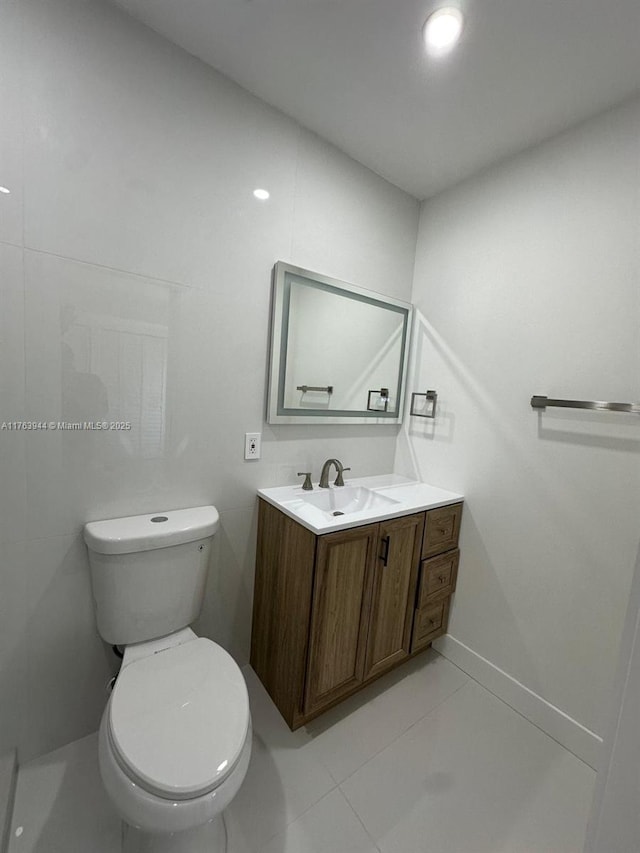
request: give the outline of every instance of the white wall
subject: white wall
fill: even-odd
[[[465,494],[459,582],[449,628],[461,660],[476,661],[478,673],[493,666],[493,677],[520,691],[523,702],[536,701],[543,717],[561,711],[557,725],[575,722],[601,736],[638,541],[640,509],[640,437],[635,416],[550,409],[539,415],[528,404],[533,394],[576,399],[638,400],[640,356],[639,194],[640,102],[610,112],[493,169],[424,204],[420,221],[413,296],[418,315],[411,390],[437,389],[439,410],[436,423],[410,419],[400,440],[396,469]]]
[[[222,511],[208,599],[199,630],[228,646],[241,661],[248,657],[257,487],[296,481],[298,470],[318,470],[326,457],[338,456],[357,476],[392,470],[397,427],[267,427],[264,422],[271,266],[278,258],[406,300],[410,295],[418,214],[417,202],[107,4],[88,0],[0,0],[0,182],[12,191],[0,198],[0,421],[131,419],[132,433],[0,432],[0,753],[18,743],[22,761],[97,728],[114,659],[95,632],[85,548],[79,534],[85,520],[213,502]],[[263,430],[263,459],[243,462],[243,433]],[[260,203],[251,196],[255,186],[270,189],[271,200]]]
[[[640,553],[639,549],[621,643],[617,670],[608,713],[607,726],[600,768],[597,776],[593,802],[586,835],[585,853],[629,853],[640,849],[640,823],[638,819],[638,804],[640,800],[640,728],[638,724],[640,719]]]

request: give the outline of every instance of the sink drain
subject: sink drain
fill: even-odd
[[[340,516],[344,515],[344,512],[340,511],[335,511],[331,514],[334,516]]]

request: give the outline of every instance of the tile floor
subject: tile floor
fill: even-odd
[[[430,650],[296,733],[290,733],[250,667],[244,670],[249,687],[254,727],[253,755],[245,783],[227,813],[230,853],[536,853],[581,853],[595,772],[442,657]],[[103,793],[98,772],[96,735],[92,735],[25,765],[20,772],[8,853],[120,853],[120,824]]]

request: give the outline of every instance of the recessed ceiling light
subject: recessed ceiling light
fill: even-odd
[[[0,193],[6,194],[10,194],[10,189],[4,186],[0,186]]]
[[[260,200],[266,200],[270,198],[270,193],[264,189],[258,188],[253,191],[254,197]]]
[[[452,49],[459,40],[463,27],[464,21],[462,13],[457,7],[443,7],[433,12],[427,19],[424,25],[423,32],[425,43],[428,50],[432,55],[442,55]]]

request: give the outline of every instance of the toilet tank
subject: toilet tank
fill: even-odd
[[[219,525],[219,514],[213,505],[86,523],[83,537],[88,548],[93,594],[99,634],[110,644],[125,645],[145,641],[172,633],[191,624],[199,615],[203,600],[212,538]]]

